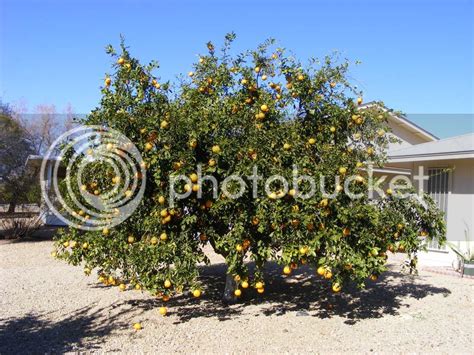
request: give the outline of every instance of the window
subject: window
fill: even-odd
[[[449,184],[450,174],[448,168],[428,168],[428,174],[429,178],[427,184],[427,193],[429,193],[444,214],[445,221],[447,221],[448,204]],[[437,242],[438,241],[434,240],[429,244],[429,248],[441,250],[445,250],[445,247],[440,247]]]

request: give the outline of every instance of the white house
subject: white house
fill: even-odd
[[[474,248],[474,228],[473,224],[474,214],[474,133],[444,139],[440,139],[407,119],[398,115],[390,114],[389,124],[393,134],[399,139],[401,143],[390,144],[388,152],[388,162],[383,170],[387,174],[403,174],[409,176],[416,188],[418,182],[412,178],[418,174],[420,165],[429,179],[423,182],[423,190],[431,195],[445,214],[447,226],[447,240],[466,251],[468,247]],[[429,252],[420,254],[419,261],[425,264],[450,266],[457,260],[456,256],[447,246],[439,247],[436,242],[429,245]],[[465,242],[467,237],[471,242]]]

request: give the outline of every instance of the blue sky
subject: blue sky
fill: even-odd
[[[0,0],[1,21],[0,96],[4,102],[25,101],[32,112],[37,104],[55,104],[59,112],[70,102],[77,113],[86,113],[96,106],[100,96],[99,87],[111,63],[104,51],[105,44],[119,44],[119,35],[123,34],[134,55],[145,61],[156,59],[161,63],[160,76],[169,80],[179,73],[188,71],[199,53],[204,53],[207,40],[220,44],[225,33],[232,31],[237,33],[236,49],[252,48],[268,37],[276,38],[280,45],[292,50],[299,58],[320,57],[337,50],[350,60],[361,60],[363,64],[351,69],[351,78],[364,92],[365,101],[382,100],[390,107],[405,112],[417,123],[441,137],[473,132],[473,75],[473,24],[474,12],[471,0],[396,0],[254,1],[187,1],[103,0],[99,1],[35,0]]]

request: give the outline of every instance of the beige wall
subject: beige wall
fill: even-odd
[[[389,143],[388,149],[393,150],[411,146],[414,145],[431,141],[430,139],[421,137],[411,132],[405,127],[401,126],[393,119],[389,119],[388,124],[392,131],[388,134],[400,140],[400,143]]]
[[[451,168],[450,176],[447,212],[447,240],[451,242],[466,251],[469,245],[472,251],[474,247],[474,159],[461,159],[457,160],[443,160],[423,162],[389,164],[392,167],[407,168],[411,168],[413,172],[413,176],[418,173],[418,167],[422,165],[426,174],[429,168]],[[450,265],[457,257],[451,252],[445,256],[440,255],[435,258],[427,256],[423,257],[431,262],[435,260],[444,264]],[[471,241],[468,246],[465,241],[465,235],[466,231]],[[414,181],[414,186],[417,187],[417,182]],[[425,189],[427,188],[425,182]]]
[[[413,176],[418,173],[419,166],[423,166],[426,175],[429,168],[451,168],[448,200],[447,213],[448,217],[447,226],[448,230],[447,235],[448,240],[457,241],[464,241],[464,231],[469,230],[471,234],[471,239],[474,239],[473,231],[474,199],[474,159],[460,159],[458,160],[443,160],[422,162],[406,163],[392,163],[387,165],[387,167],[411,168],[413,173],[412,180],[415,187],[419,186],[417,182],[413,180]],[[426,182],[424,188],[427,189]]]

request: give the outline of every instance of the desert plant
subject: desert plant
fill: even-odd
[[[470,237],[470,232],[468,228],[466,228],[464,232],[465,233],[466,251],[462,251],[460,248],[451,242],[447,242],[447,244],[459,258],[463,263],[469,263],[474,262],[474,249],[472,252],[470,244],[471,246],[472,241]]]

